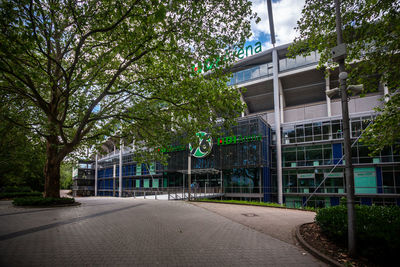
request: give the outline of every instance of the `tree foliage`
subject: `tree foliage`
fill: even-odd
[[[400,3],[395,0],[341,0],[341,13],[343,28],[343,38],[347,46],[346,70],[349,74],[348,84],[364,84],[364,93],[378,90],[379,83],[386,84],[392,96],[385,106],[377,109],[380,113],[373,125],[367,129],[363,141],[371,146],[372,150],[379,151],[386,145],[390,145],[399,140],[400,136],[400,117],[398,116],[400,104],[399,98],[400,80]],[[292,54],[306,54],[312,51],[318,51],[321,55],[319,66],[335,67],[335,63],[330,60],[331,56],[330,51],[336,44],[335,4],[333,0],[306,0],[297,29],[300,34],[290,49]]]
[[[43,171],[45,159],[45,151],[42,143],[39,138],[35,137],[29,130],[21,128],[7,121],[2,121],[0,124],[0,188],[14,186],[20,188],[25,186],[31,189],[42,192],[44,187]],[[2,114],[8,113],[8,110],[4,110],[5,106],[1,106],[0,110]]]
[[[116,134],[116,128],[120,129],[118,136],[124,136],[135,143],[137,149],[144,146],[149,153],[152,147],[163,146],[173,141],[175,136],[192,136],[197,130],[210,128],[221,117],[228,125],[242,108],[236,89],[227,87],[227,75],[218,70],[208,75],[197,75],[190,70],[192,65],[210,58],[212,62],[229,47],[242,44],[250,34],[250,20],[255,17],[251,10],[251,3],[245,0],[169,1],[152,0],[148,1],[135,0],[43,1],[12,0],[0,2],[0,86],[5,104],[13,105],[17,111],[6,119],[28,128],[46,140],[45,196],[58,197],[60,163],[70,153],[83,144],[90,145]],[[229,63],[225,61],[218,64],[225,66]]]

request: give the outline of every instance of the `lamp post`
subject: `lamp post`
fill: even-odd
[[[346,187],[347,204],[348,226],[348,251],[350,255],[354,255],[356,250],[355,235],[355,221],[354,198],[354,178],[351,154],[350,132],[349,123],[348,98],[346,84],[347,74],[345,70],[346,47],[343,42],[342,31],[342,26],[340,8],[340,0],[335,0],[336,22],[337,45],[332,51],[333,58],[339,65],[339,79],[342,110],[342,116],[344,140],[345,165]]]

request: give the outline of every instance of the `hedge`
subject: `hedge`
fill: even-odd
[[[355,232],[357,248],[357,252],[361,255],[369,258],[375,261],[387,262],[394,258],[400,249],[400,207],[396,206],[377,206],[355,205]],[[347,206],[339,205],[318,210],[315,220],[325,234],[330,238],[337,242],[347,244]]]
[[[35,191],[33,192],[6,192],[0,193],[0,199],[9,198],[21,197],[36,196],[42,196],[42,193],[40,192]]]
[[[39,197],[25,197],[21,198],[15,198],[12,203],[17,206],[55,206],[60,205],[71,204],[75,203],[75,202],[74,198],[55,198],[47,197],[49,198]]]

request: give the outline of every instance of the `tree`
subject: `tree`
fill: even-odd
[[[11,123],[4,120],[0,125],[0,188],[6,186],[27,186],[34,190],[42,192],[44,187],[43,170],[45,159],[45,151],[41,145],[39,145],[40,141],[29,131],[25,129],[22,129]],[[4,108],[0,107],[0,111]]]
[[[191,70],[192,64],[210,59],[210,64],[216,63],[216,59],[228,48],[243,44],[250,34],[250,22],[255,16],[251,11],[251,3],[245,0],[171,1],[142,1],[138,0],[40,1],[17,0],[0,2],[0,91],[6,103],[15,107],[17,111],[8,116],[7,120],[30,129],[46,140],[46,161],[44,169],[46,197],[59,197],[60,179],[60,164],[67,155],[83,145],[91,145],[112,135],[129,138],[129,142],[134,140],[136,147],[146,147],[146,152],[156,152],[152,148],[166,145],[174,140],[174,136],[182,136],[187,139],[199,129],[209,129],[219,118],[227,124],[232,123],[233,119],[243,108],[237,90],[227,86],[227,74],[218,69],[206,75],[199,75]],[[217,64],[223,67],[229,64],[228,59]]]
[[[346,69],[349,74],[348,84],[364,84],[364,93],[378,90],[379,83],[386,84],[391,95],[388,103],[377,109],[379,114],[373,124],[368,127],[362,139],[363,142],[368,144],[373,152],[378,152],[385,146],[393,144],[400,139],[400,118],[399,114],[400,102],[400,41],[400,6],[397,0],[341,0],[341,6],[344,41],[347,45]],[[321,55],[319,66],[325,66],[334,67],[336,63],[330,61],[331,56],[330,49],[336,46],[335,15],[334,1],[328,0],[317,1],[313,0],[307,0],[302,11],[302,16],[298,22],[298,30],[300,35],[290,48],[292,54],[301,54],[305,55],[311,51],[318,51]]]

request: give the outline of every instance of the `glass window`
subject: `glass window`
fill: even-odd
[[[357,138],[361,133],[361,122],[359,121],[352,121],[351,124],[351,129],[352,137]]]
[[[323,149],[324,161],[324,165],[331,165],[333,163],[332,160],[332,149],[330,144],[329,147],[326,147],[325,144]]]
[[[268,75],[268,68],[267,64],[262,64],[264,65],[260,65],[259,68],[259,74],[260,76],[264,76]]]
[[[306,142],[313,141],[312,132],[312,124],[305,124],[304,126],[305,140]]]
[[[280,59],[279,62],[279,70],[282,71],[286,70],[287,69],[286,66],[286,58],[282,59]]]
[[[382,173],[383,179],[383,183],[384,193],[395,193],[393,172],[384,172]]]
[[[323,136],[323,140],[328,140],[332,139],[331,124],[330,120],[329,122],[324,122],[322,126]]]
[[[322,140],[322,123],[318,122],[319,123],[313,123],[313,131],[314,141]]]
[[[296,142],[304,142],[304,130],[303,125],[297,125],[295,126],[296,134]]]
[[[341,121],[339,120],[336,120],[332,121],[332,131],[333,139],[341,139],[342,137]]]

